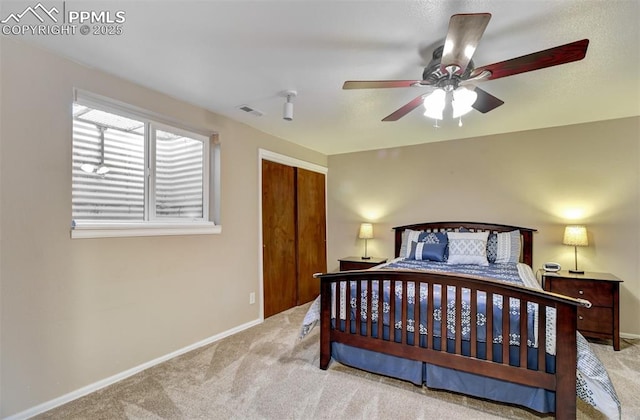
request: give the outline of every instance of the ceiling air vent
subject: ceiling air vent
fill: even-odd
[[[265,114],[263,112],[253,108],[247,105],[241,105],[237,108],[243,111],[251,114],[258,117],[262,116]]]

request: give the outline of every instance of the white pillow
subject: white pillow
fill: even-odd
[[[485,266],[489,265],[486,252],[487,242],[489,232],[447,232],[449,247],[449,253],[447,261],[448,264],[472,264]]]
[[[402,234],[402,240],[401,247],[399,253],[399,257],[408,258],[411,252],[411,242],[417,242],[420,235],[424,231],[418,231],[407,229],[405,229]]]

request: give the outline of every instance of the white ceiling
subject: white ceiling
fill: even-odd
[[[637,0],[595,1],[578,0],[524,1],[314,1],[173,1],[65,2],[66,9],[122,10],[127,14],[121,36],[34,36],[31,41],[70,58],[213,111],[276,136],[329,155],[340,153],[494,134],[640,115],[640,4]],[[481,87],[506,103],[485,115],[475,111],[463,118],[463,128],[453,120],[444,121],[439,129],[417,109],[395,123],[380,120],[421,93],[418,88],[342,90],[344,80],[419,79],[433,49],[444,42],[451,14],[489,12],[493,15],[473,58],[478,67],[586,38],[590,40],[585,60],[482,83]],[[278,95],[283,90],[296,90],[294,121],[282,120],[283,98]],[[237,109],[243,103],[265,113],[259,118]],[[2,15],[9,9],[3,4]]]

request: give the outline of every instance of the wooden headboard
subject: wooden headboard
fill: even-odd
[[[402,240],[402,234],[405,229],[432,232],[457,231],[461,226],[471,231],[488,231],[493,233],[517,230],[521,231],[522,247],[522,254],[521,258],[522,262],[533,267],[533,232],[538,231],[535,229],[498,224],[475,222],[428,222],[402,226],[393,228],[395,231],[395,257],[399,256]]]

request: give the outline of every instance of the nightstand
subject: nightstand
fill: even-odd
[[[586,272],[582,274],[574,274],[564,270],[557,272],[543,272],[542,279],[544,290],[590,301],[592,305],[590,308],[579,307],[577,311],[578,318],[577,323],[578,328],[585,337],[612,339],[614,350],[620,350],[619,331],[619,286],[622,280],[609,273]]]
[[[358,270],[367,269],[371,268],[377,265],[387,262],[387,258],[372,257],[368,259],[362,259],[362,257],[352,256],[348,256],[350,257],[339,258],[340,266],[340,271]]]

